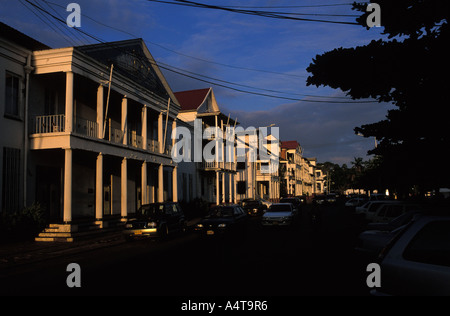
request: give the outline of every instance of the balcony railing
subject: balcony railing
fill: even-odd
[[[29,127],[30,131],[30,134],[41,134],[65,132],[65,114],[59,114],[57,115],[52,115],[36,116],[31,119]],[[98,126],[97,122],[92,121],[75,116],[73,129],[74,133],[94,138],[102,138],[102,135],[98,135]],[[106,130],[105,136],[105,140],[112,142],[112,143],[123,144],[124,135],[123,131],[109,126]],[[127,145],[144,150],[144,138],[135,131],[131,130],[127,130]],[[160,146],[158,141],[153,139],[147,139],[147,150],[154,153],[160,153]],[[171,156],[172,145],[167,144],[164,149],[164,154]]]
[[[147,141],[147,149],[152,152],[159,153],[159,142],[157,140],[149,139]]]
[[[98,138],[98,124],[95,122],[87,120],[82,118],[76,117],[75,120],[74,129],[75,133],[95,138]]]
[[[51,133],[64,132],[65,128],[65,116],[62,114],[58,115],[37,116],[32,123],[30,132],[34,134]]]
[[[236,163],[232,162],[220,162],[214,161],[210,162],[204,161],[200,163],[200,168],[204,170],[217,170],[221,169],[229,171],[236,171]]]
[[[123,142],[123,134],[122,130],[110,127],[109,130],[108,136],[110,136],[107,139],[112,142],[115,143],[122,144]]]

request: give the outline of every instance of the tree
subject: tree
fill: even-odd
[[[386,40],[373,40],[368,45],[351,48],[338,48],[315,57],[307,69],[312,75],[307,78],[307,85],[326,86],[345,91],[352,99],[372,98],[382,102],[390,102],[397,107],[388,112],[385,120],[356,127],[355,133],[368,137],[376,137],[379,146],[368,153],[380,156],[382,162],[379,166],[392,173],[383,179],[390,181],[389,185],[395,186],[399,190],[406,190],[415,184],[424,187],[435,187],[450,185],[450,167],[447,161],[446,151],[450,146],[450,131],[448,127],[447,108],[450,103],[447,87],[447,71],[450,67],[446,48],[450,42],[448,22],[450,2],[443,0],[395,0],[375,0],[381,6],[383,34],[388,35]],[[366,4],[353,3],[353,9],[363,13],[356,21],[366,28]],[[431,172],[430,164],[441,166],[437,172]]]

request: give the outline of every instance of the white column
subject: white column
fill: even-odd
[[[121,214],[122,218],[126,218],[127,216],[127,188],[127,158],[123,158],[121,166]]]
[[[237,203],[237,187],[236,174],[233,175],[234,192],[234,203]]]
[[[148,126],[147,106],[145,104],[142,109],[142,133],[143,149],[146,150],[148,149]]]
[[[104,92],[103,85],[100,84],[97,91],[97,116],[98,134],[98,138],[103,138],[104,118],[104,112],[103,108],[104,102]]]
[[[141,204],[147,204],[149,203],[148,194],[147,181],[148,183],[147,175],[148,177],[147,167],[147,163],[145,160],[142,164],[141,171]]]
[[[272,190],[273,192],[272,180],[270,175],[269,184],[269,200],[272,200],[273,198],[273,193]]]
[[[65,107],[65,132],[73,132],[73,106],[74,102],[73,93],[74,73],[70,71],[69,71],[67,72],[66,73],[66,86]]]
[[[178,202],[178,194],[177,189],[178,191],[177,176],[177,167],[176,165],[173,169],[172,174],[172,190],[173,202]],[[191,190],[194,188],[188,188]],[[182,198],[186,199],[185,197]]]
[[[164,202],[164,195],[163,176],[163,171],[164,167],[161,163],[158,167],[158,186],[157,191],[158,197],[157,202]]]
[[[220,175],[219,171],[216,171],[216,204],[219,205],[220,203],[220,186],[219,188],[220,182],[219,175]]]
[[[128,144],[128,136],[127,117],[127,99],[125,95],[122,100],[122,108],[121,127],[123,134],[123,144],[126,145]]]
[[[176,117],[173,121],[172,126],[172,135],[175,135],[175,133],[177,126],[177,122]],[[176,140],[174,137],[172,140],[172,148],[176,147],[175,146]],[[168,154],[171,155],[171,153]]]
[[[226,189],[225,183],[225,179],[226,175],[224,171],[222,174],[222,198],[221,196],[222,203],[225,203],[225,187]]]
[[[97,157],[96,166],[96,219],[100,221],[103,217],[103,157],[102,153],[99,153]]]
[[[159,153],[163,153],[163,113],[160,113],[158,117],[158,137]]]
[[[229,203],[233,203],[233,187],[232,174],[230,171],[229,176]]]
[[[68,148],[65,151],[65,155],[64,178],[64,200],[63,221],[66,222],[72,222],[72,149]]]

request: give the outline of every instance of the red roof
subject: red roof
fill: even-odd
[[[281,148],[290,149],[295,149],[299,146],[300,146],[298,142],[296,141],[281,141]]]
[[[174,93],[181,106],[181,111],[194,110],[195,110],[201,105],[209,91],[210,91],[210,88],[205,88],[207,89],[203,89],[184,91]]]

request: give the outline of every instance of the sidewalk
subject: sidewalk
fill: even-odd
[[[117,231],[104,233],[91,238],[81,240],[67,243],[55,242],[40,242],[30,241],[9,243],[0,245],[0,269],[11,267],[23,264],[28,264],[57,257],[86,251],[90,251],[101,248],[114,246],[125,242],[121,229]],[[195,218],[187,221],[188,227],[193,227],[201,218]]]

